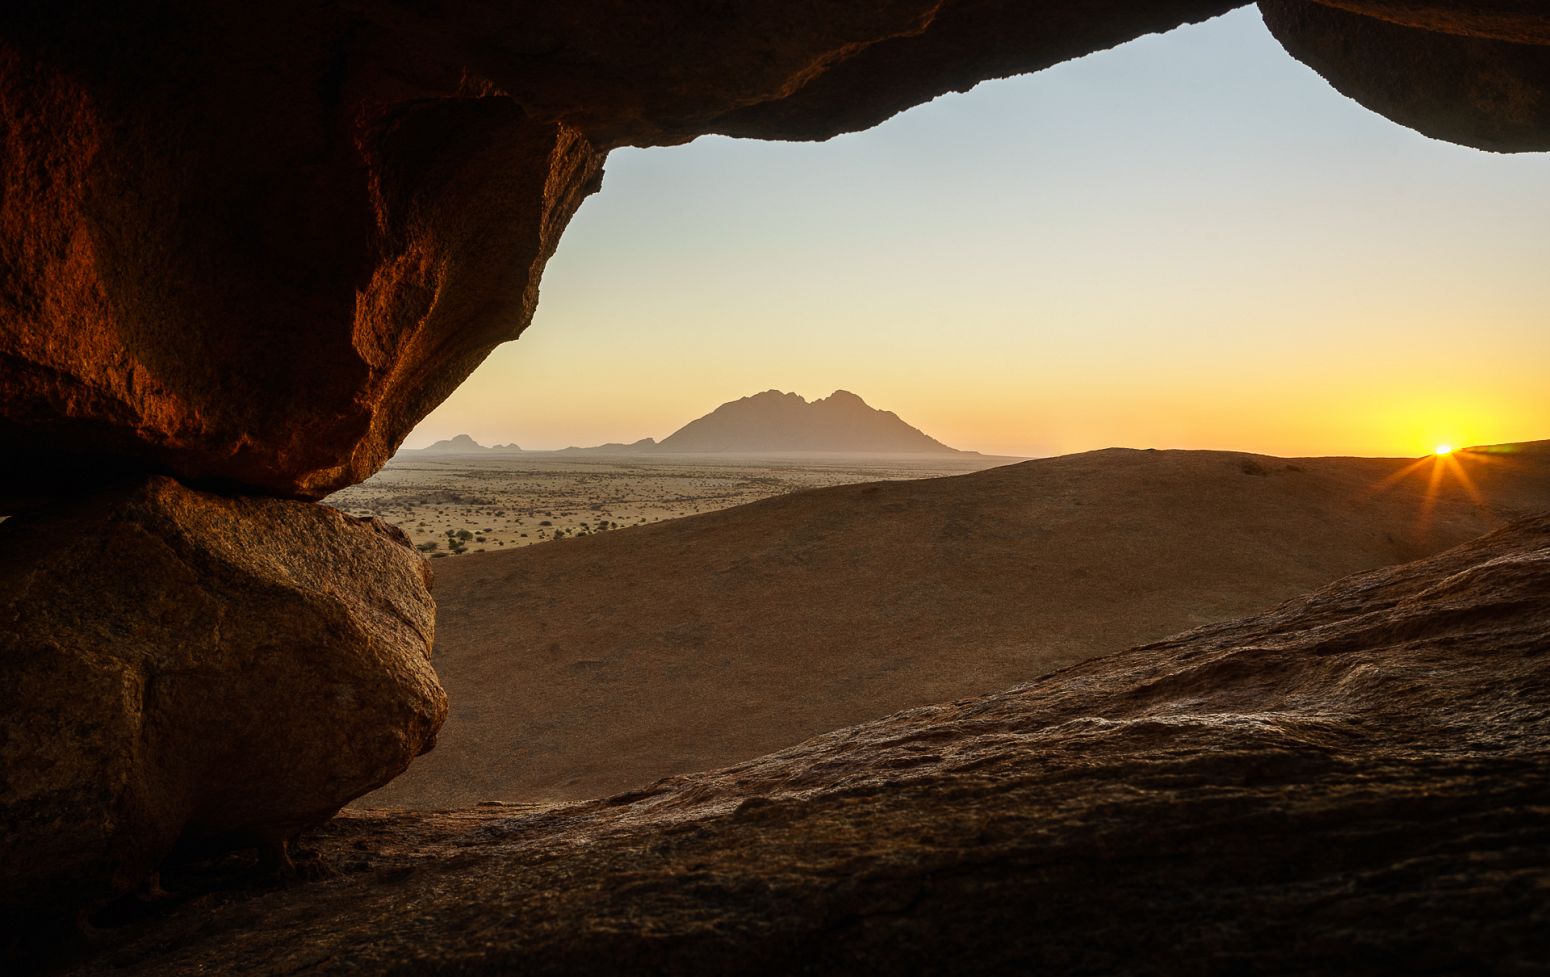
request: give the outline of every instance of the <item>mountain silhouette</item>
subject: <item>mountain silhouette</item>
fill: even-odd
[[[709,414],[692,421],[656,445],[654,450],[672,453],[845,452],[856,453],[961,453],[911,426],[894,413],[873,408],[854,393],[839,389],[828,397],[809,402],[797,394],[770,390],[721,405]]]
[[[420,450],[429,453],[446,453],[451,454],[478,453],[490,451],[522,451],[516,443],[502,445],[498,444],[488,448],[480,444],[467,434],[459,434],[452,438],[438,441]]]
[[[738,453],[748,454],[777,453],[973,454],[949,447],[905,422],[894,412],[875,409],[855,394],[842,389],[810,403],[798,394],[771,390],[723,404],[708,414],[688,423],[660,443],[648,437],[631,443],[615,442],[589,447],[570,447],[553,453],[599,455]],[[418,451],[439,454],[473,454],[498,450],[521,452],[516,443],[485,448],[465,433],[434,443]]]

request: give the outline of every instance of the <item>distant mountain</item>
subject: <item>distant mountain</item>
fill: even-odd
[[[731,453],[976,454],[951,448],[910,425],[893,412],[875,409],[850,391],[837,390],[828,397],[809,402],[797,394],[770,390],[721,405],[710,413],[687,424],[659,443],[650,437],[631,443],[616,442],[590,447],[570,447],[552,454],[610,455]],[[471,454],[501,451],[522,452],[516,444],[483,447],[467,434],[435,442],[417,452],[427,454]]]
[[[962,453],[932,438],[906,423],[893,412],[874,409],[850,391],[838,390],[828,397],[809,402],[797,394],[771,390],[721,405],[715,411],[689,423],[651,449],[663,453],[756,453],[781,452],[908,453]]]
[[[460,434],[452,438],[438,441],[420,450],[426,453],[454,454],[479,453],[494,451],[519,452],[522,450],[517,444],[513,443],[486,448],[467,434]]]
[[[589,447],[568,447],[557,452],[561,454],[631,454],[648,452],[657,448],[658,444],[653,438],[647,437],[632,443],[612,442],[601,445]]]

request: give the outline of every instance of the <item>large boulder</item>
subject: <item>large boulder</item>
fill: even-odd
[[[0,793],[0,906],[13,911],[89,905],[122,891],[147,876],[178,842],[278,848],[297,831],[331,817],[344,803],[392,779],[431,744],[445,714],[445,698],[429,662],[435,617],[426,565],[398,530],[311,503],[209,496],[162,477],[0,524]]]
[[[0,450],[8,459],[0,490],[9,511],[116,473],[159,472],[313,499],[374,473],[413,426],[460,383],[495,345],[522,332],[536,307],[539,274],[578,203],[596,186],[602,159],[573,128],[532,120],[508,97],[429,98],[375,108],[357,128],[365,108],[330,90],[324,37],[286,46],[252,24],[246,58],[273,62],[273,71],[229,73],[199,57],[187,64],[147,37],[131,44],[145,69],[110,81],[90,73],[114,62],[85,40],[63,53],[22,53],[0,16],[0,361]],[[215,62],[234,54],[219,37],[189,43]]]

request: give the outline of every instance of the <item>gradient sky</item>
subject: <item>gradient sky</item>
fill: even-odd
[[[502,347],[405,442],[412,448],[458,433],[535,449],[663,436],[721,403],[772,387],[816,397],[847,388],[953,446],[1032,457],[1114,445],[1227,448],[1285,455],[1419,455],[1438,443],[1467,444],[1550,437],[1550,157],[1494,155],[1432,141],[1363,110],[1283,52],[1251,10],[920,106],[872,130],[816,144],[702,138],[689,146],[613,152],[602,191],[583,204],[548,268],[536,320],[520,340]]]

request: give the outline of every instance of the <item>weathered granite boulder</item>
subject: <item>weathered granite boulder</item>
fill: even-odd
[[[333,815],[346,802],[390,780],[429,747],[445,715],[445,698],[428,660],[435,620],[427,567],[398,530],[311,503],[217,497],[191,490],[165,477],[153,479],[0,524],[0,906],[12,911],[90,905],[142,881],[179,842],[265,846],[278,857],[290,836]]]

